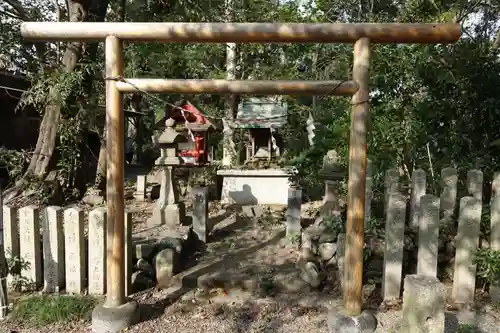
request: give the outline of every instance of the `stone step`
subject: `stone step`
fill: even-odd
[[[196,288],[208,294],[219,289],[227,292],[236,290],[240,290],[255,293],[262,293],[266,294],[275,293],[300,293],[309,291],[311,289],[307,282],[303,281],[300,277],[300,271],[296,268],[286,270],[282,270],[273,274],[262,274],[234,272],[229,272],[225,269],[220,267],[217,263],[206,263],[202,266],[198,265],[179,274],[173,277],[172,284],[179,283],[188,288]]]

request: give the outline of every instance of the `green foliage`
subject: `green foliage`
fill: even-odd
[[[489,204],[483,204],[482,207],[481,212],[480,231],[482,235],[489,236],[491,231],[491,208]]]
[[[478,329],[474,326],[470,324],[459,324],[457,331],[457,333],[472,333],[479,332],[479,329]]]
[[[81,151],[80,146],[83,141],[82,135],[84,126],[81,114],[68,119],[64,119],[58,126],[59,142],[58,149],[60,156],[57,164],[62,180],[67,179],[71,179],[81,165],[81,161],[80,157]]]
[[[477,276],[483,279],[487,283],[491,283],[495,284],[500,283],[500,251],[497,251],[489,249],[484,249],[480,248],[477,252],[475,259],[477,264]]]
[[[29,162],[30,157],[30,153],[26,151],[22,150],[21,151],[15,150],[11,150],[1,147],[0,148],[0,167],[6,170],[12,182],[14,182],[21,177],[24,172],[26,167]]]
[[[299,245],[301,240],[301,233],[299,232],[295,232],[290,234],[287,236],[288,241],[293,245]]]
[[[498,6],[476,6],[467,1],[429,0],[363,2],[355,6],[344,0],[316,0],[299,7],[296,1],[284,2],[254,0],[235,3],[231,21],[310,22],[463,22],[464,37],[455,45],[377,45],[373,50],[370,86],[372,90],[368,144],[369,158],[373,161],[375,192],[380,192],[384,170],[395,167],[401,169],[407,179],[414,168],[432,169],[437,176],[443,167],[452,166],[467,169],[474,167],[483,168],[486,180],[500,163],[500,138],[497,130],[500,125],[500,90],[498,47],[494,44],[499,11]],[[7,55],[9,63],[27,71],[34,83],[22,102],[36,105],[40,111],[49,103],[58,102],[63,109],[58,141],[61,158],[59,166],[66,179],[78,167],[78,152],[82,146],[80,129],[96,123],[93,118],[104,117],[94,109],[104,104],[104,84],[99,75],[93,75],[95,83],[90,94],[85,91],[83,79],[88,73],[99,73],[103,68],[102,47],[96,59],[83,58],[75,71],[67,73],[59,69],[61,43],[45,44],[45,56],[42,62],[32,44],[22,42],[17,31],[20,21],[0,15],[0,53]],[[350,117],[350,99],[330,96],[305,97],[290,96],[285,98],[289,106],[288,124],[279,132],[284,140],[286,164],[297,168],[305,199],[316,198],[323,181],[317,177],[324,154],[334,148],[341,157],[343,166],[347,167]],[[239,44],[236,76],[245,79],[350,79],[352,64],[352,46],[341,44]],[[125,46],[125,76],[130,77],[191,78],[224,78],[226,67],[225,44],[130,43]],[[153,0],[126,2],[126,21],[177,22],[181,21],[202,22],[227,20],[225,2],[221,0],[201,1],[188,0],[168,1]],[[158,116],[163,115],[165,104],[162,100],[174,102],[182,97],[190,100],[217,123],[224,116],[226,96],[197,95],[185,96],[171,94],[157,97],[145,96],[150,111]],[[54,3],[41,4],[31,1],[21,1],[31,20],[52,20],[55,12]],[[309,112],[314,116],[316,140],[313,148],[308,145],[305,123]],[[236,131],[235,141],[237,152],[242,150],[242,131]],[[211,136],[210,143],[221,148],[222,137],[217,133]],[[438,190],[437,179],[427,179],[434,192]],[[60,100],[53,101],[51,91],[60,92]],[[118,15],[110,10],[107,20],[116,20]],[[305,72],[297,71],[298,64],[305,64]],[[50,70],[40,71],[41,62]],[[218,149],[216,158],[221,158],[222,149]],[[82,106],[89,112],[80,113]]]
[[[370,247],[366,247],[366,245],[363,249],[363,259],[364,263],[367,263],[372,256],[372,249]]]
[[[33,282],[28,279],[20,274],[24,270],[29,269],[30,263],[22,258],[16,256],[12,256],[8,250],[6,256],[6,261],[8,273],[12,278],[11,285],[14,290],[31,289]]]
[[[90,315],[97,301],[95,298],[84,296],[60,296],[36,295],[22,298],[15,304],[10,317],[14,322],[39,328],[54,324],[67,323],[90,319]]]
[[[280,225],[285,221],[285,215],[283,211],[274,211],[269,207],[265,207],[262,213],[258,218],[257,223],[261,226],[265,228],[271,228],[275,226]]]
[[[217,178],[217,170],[219,169],[219,165],[217,163],[201,168],[194,173],[191,173],[189,180],[189,185],[192,186],[208,187],[215,186]]]
[[[75,101],[69,98],[74,97],[74,94],[82,93],[82,86],[85,74],[91,71],[92,66],[80,66],[78,71],[69,72],[57,71],[47,73],[45,72],[39,72],[31,73],[30,77],[32,84],[31,88],[24,94],[21,103],[19,103],[18,107],[22,107],[26,105],[33,105],[37,107],[41,110],[48,104],[57,104],[64,108],[74,106],[67,103]],[[58,94],[54,94],[54,92],[58,92]],[[57,100],[53,98],[57,96]]]
[[[344,228],[345,223],[342,220],[341,216],[335,215],[324,216],[322,223],[325,227],[325,232],[328,233],[337,234],[337,235],[345,231]]]
[[[375,236],[379,238],[383,238],[385,234],[385,223],[382,219],[378,218],[372,216],[368,221],[367,226],[365,230],[365,235],[370,236]]]

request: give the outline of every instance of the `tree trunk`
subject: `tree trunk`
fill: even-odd
[[[52,88],[49,92],[49,102],[46,107],[40,127],[39,134],[35,150],[27,170],[27,174],[31,174],[39,178],[43,178],[48,172],[53,158],[56,145],[57,131],[61,113],[61,100],[60,92]],[[63,71],[67,72],[71,72],[75,69],[81,54],[82,42],[72,42],[67,44],[67,46],[62,61]],[[82,22],[86,20],[89,8],[84,6],[88,4],[84,0],[80,3],[72,0],[68,0],[69,18],[71,22]]]
[[[233,140],[232,129],[224,128],[223,135],[223,155],[222,164],[225,166],[231,166],[235,164],[236,153]],[[226,43],[226,78],[229,80],[236,80],[236,43]],[[235,103],[236,95],[228,95],[226,101],[225,119],[230,120],[234,119]],[[231,22],[233,18],[234,8],[233,0],[226,0],[225,7],[226,22]]]

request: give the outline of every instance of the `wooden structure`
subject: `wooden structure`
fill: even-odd
[[[271,161],[272,158],[280,156],[280,148],[281,138],[277,132],[277,130],[287,123],[287,104],[282,101],[281,96],[268,96],[266,97],[255,97],[243,98],[241,102],[238,106],[238,111],[235,119],[228,122],[230,127],[248,130],[245,163],[260,160],[266,160]]]
[[[179,156],[182,160],[184,166],[202,166],[208,163],[211,157],[209,153],[211,147],[208,146],[209,135],[216,127],[203,115],[200,110],[188,101],[182,100],[167,109],[163,118],[155,124],[155,128],[165,130],[165,121],[170,118],[174,119],[176,124],[175,129],[186,137],[187,141],[184,143],[179,143]]]
[[[346,315],[359,315],[362,307],[362,285],[365,197],[367,119],[369,111],[369,72],[372,43],[420,43],[427,44],[456,42],[461,36],[460,24],[368,24],[250,23],[97,23],[26,22],[21,25],[21,36],[33,40],[51,40],[80,41],[105,40],[107,124],[107,141],[114,143],[107,145],[108,253],[107,297],[105,307],[116,308],[125,304],[124,195],[124,140],[123,93],[135,93],[137,89],[152,92],[194,94],[199,93],[262,94],[276,95],[281,94],[309,94],[352,95],[352,105],[349,154],[349,179],[344,300]],[[124,77],[123,41],[193,42],[219,43],[354,43],[354,60],[352,80],[340,81],[244,81],[210,80],[129,79]]]

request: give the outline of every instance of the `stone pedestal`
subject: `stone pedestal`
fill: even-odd
[[[180,225],[183,219],[184,215],[184,206],[181,204],[176,203],[172,204],[167,204],[155,209],[152,217],[148,220],[148,224],[152,227],[166,224],[173,226]]]
[[[345,172],[340,166],[340,158],[335,150],[331,150],[324,156],[322,169],[319,172],[320,177],[325,181],[325,193],[319,218],[317,219],[316,223],[321,223],[326,218],[333,216],[339,216],[341,211],[340,188],[340,181],[344,176]]]
[[[286,219],[286,234],[289,239],[292,240],[296,237],[298,237],[297,242],[300,238],[301,232],[301,221],[300,214],[301,216],[302,193],[302,189],[294,187],[290,187],[288,190],[288,201]]]
[[[482,205],[481,201],[473,197],[463,197],[460,201],[460,211],[456,241],[456,247],[455,264],[452,294],[452,300],[459,304],[468,304],[474,301],[476,278],[476,274],[477,266],[474,259],[479,245],[479,240],[481,216]]]
[[[340,209],[339,192],[340,184],[338,180],[331,179],[327,179],[326,181],[325,179],[325,194],[323,202],[325,204],[330,204],[334,209],[338,210]]]
[[[69,294],[81,294],[85,288],[87,272],[85,245],[85,237],[84,228],[85,224],[84,215],[84,211],[79,208],[69,208],[64,213],[65,248],[66,287],[66,292]]]
[[[377,327],[377,321],[375,317],[372,313],[367,311],[363,311],[359,316],[348,316],[341,313],[331,311],[328,315],[327,319],[327,323],[330,333],[371,333],[375,331]]]
[[[418,240],[419,244],[418,251],[417,274],[424,276],[437,277],[438,259],[439,235],[439,198],[432,195],[423,195],[420,200],[419,227],[419,235]]]
[[[118,307],[109,307],[101,305],[94,308],[92,315],[92,326],[91,324],[92,333],[117,333],[124,332],[131,326],[138,322],[140,318],[139,305],[135,300],[131,300]]]
[[[436,278],[417,275],[406,275],[404,282],[403,307],[403,318],[401,330],[402,333],[441,333],[445,331],[445,319],[446,291],[445,286]]]
[[[440,199],[440,209],[443,213],[444,217],[451,217],[455,211],[457,194],[458,174],[456,169],[452,168],[446,168],[441,171],[442,192]]]
[[[0,320],[6,319],[8,312],[7,313],[9,303],[7,297],[7,282],[6,277],[8,273],[8,269],[3,245],[3,208],[2,191],[0,187],[0,280]]]
[[[426,193],[427,182],[426,181],[426,175],[425,171],[421,169],[413,170],[412,179],[412,191],[410,207],[410,226],[414,229],[418,229],[419,225],[420,217],[420,213],[421,199]],[[439,197],[438,202],[439,204]]]
[[[65,269],[64,236],[63,208],[55,206],[51,206],[46,208],[42,231],[43,231],[43,254],[44,292],[49,293],[59,292],[64,287],[65,281]]]
[[[13,258],[20,257],[20,241],[19,228],[18,209],[8,206],[3,206],[3,239],[4,251],[8,257]],[[14,285],[13,274],[20,274],[20,264],[16,264],[11,268],[11,272],[7,277],[7,285],[9,290],[13,289]]]
[[[389,206],[389,200],[392,194],[397,193],[398,193],[399,189],[399,171],[395,169],[390,169],[386,172],[384,181],[385,189],[385,212],[387,215],[387,211]]]
[[[197,237],[200,242],[206,243],[207,241],[208,229],[207,231],[208,215],[208,187],[192,187],[193,205],[193,218],[192,222],[193,230]]]
[[[146,197],[147,179],[148,178],[144,175],[138,175],[137,178],[136,187],[136,191],[134,194],[135,199],[138,201],[145,201]]]
[[[493,194],[490,205],[491,215],[490,221],[491,227],[490,242],[491,246],[491,250],[500,251],[500,173],[496,172],[492,184],[492,190]],[[494,303],[500,303],[500,283],[490,285],[489,291],[491,298]]]
[[[401,194],[397,192],[390,195],[388,201],[386,225],[386,233],[384,259],[384,264],[382,288],[382,294],[385,301],[393,300],[399,298],[402,277],[404,242],[405,221],[406,211],[406,198]]]
[[[88,240],[89,244],[88,257],[88,268],[89,277],[88,286],[88,293],[91,295],[104,295],[106,291],[106,275],[107,271],[106,238],[107,212],[105,207],[101,207],[90,212],[88,220]]]
[[[38,207],[34,206],[28,206],[20,209],[19,214],[20,249],[20,258],[23,258],[27,262],[26,268],[21,270],[21,276],[28,281],[27,289],[37,289],[43,285],[42,264],[42,260],[40,248],[40,211]]]

